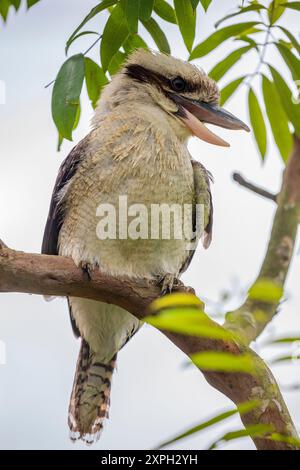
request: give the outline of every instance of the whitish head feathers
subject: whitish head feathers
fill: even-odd
[[[149,104],[156,105],[168,114],[168,122],[177,126],[180,134],[184,125],[176,115],[178,107],[170,97],[170,92],[174,94],[173,81],[179,78],[184,80],[185,86],[179,93],[185,97],[210,103],[217,103],[219,98],[219,91],[216,82],[209,77],[201,70],[191,64],[162,53],[142,49],[138,49],[131,54],[121,71],[115,75],[103,91],[92,123],[96,127],[107,113],[111,111],[119,105],[133,105],[136,111],[142,106]],[[176,125],[173,121],[177,121]]]

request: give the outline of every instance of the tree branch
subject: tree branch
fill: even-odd
[[[260,398],[261,406],[241,417],[245,426],[261,423],[271,424],[276,433],[289,437],[296,437],[295,428],[277,384],[271,372],[262,359],[245,345],[255,339],[273,317],[278,309],[278,303],[272,304],[247,300],[244,305],[227,317],[224,327],[235,332],[241,341],[224,341],[201,337],[196,337],[163,331],[165,335],[187,355],[202,351],[223,351],[238,355],[246,352],[251,355],[255,365],[256,374],[230,373],[202,370],[206,379],[210,384],[237,404],[256,398]],[[117,305],[127,310],[142,320],[147,315],[149,304],[161,294],[156,285],[146,280],[133,280],[108,276],[98,271],[94,271],[90,280],[86,279],[81,269],[77,268],[70,258],[21,253],[10,249],[0,242],[0,292],[19,292],[48,295],[85,297]],[[300,140],[295,137],[293,150],[284,175],[282,188],[278,198],[278,204],[268,249],[258,280],[268,278],[284,286],[289,266],[292,258],[296,235],[300,217]],[[258,449],[289,450],[299,448],[296,444],[274,441],[266,437],[253,439]],[[192,291],[181,284],[176,290],[183,291]],[[265,315],[255,315],[259,311]]]
[[[274,194],[266,190],[255,184],[248,181],[239,173],[233,173],[233,180],[235,181],[242,186],[248,189],[257,194],[273,201],[273,202],[277,202],[277,195]]]
[[[50,256],[24,253],[15,251],[0,244],[0,292],[20,292],[36,294],[63,296],[75,296],[89,298],[115,304],[129,311],[142,320],[148,313],[148,305],[160,295],[160,290],[154,283],[140,279],[134,281],[127,278],[119,278],[108,276],[98,271],[92,272],[90,280],[86,279],[81,269],[77,268],[71,259],[58,256]],[[237,354],[248,352],[252,356],[257,374],[253,376],[249,374],[203,371],[207,381],[237,404],[259,397],[262,405],[253,411],[241,417],[245,425],[260,423],[270,423],[276,432],[288,436],[296,436],[296,432],[278,387],[270,371],[261,359],[251,350],[234,342],[219,341],[207,338],[195,337],[163,331],[166,336],[187,355],[202,351],[222,351]],[[296,447],[289,444],[260,438],[254,440],[258,449],[292,449]],[[175,289],[181,291],[191,291],[191,289],[181,285]]]
[[[255,282],[265,279],[271,280],[283,289],[293,255],[297,232],[300,221],[300,139],[294,135],[294,145],[283,176],[282,188],[277,198],[278,203],[266,255],[259,274]],[[270,303],[252,300],[247,300],[238,310],[227,315],[225,327],[233,331],[242,332],[243,339],[248,345],[253,340],[257,338],[278,311],[279,306],[278,302]]]

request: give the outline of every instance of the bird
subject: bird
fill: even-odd
[[[96,107],[90,133],[74,147],[61,165],[54,188],[43,238],[42,254],[69,256],[89,277],[97,269],[106,274],[134,279],[143,278],[157,282],[161,287],[162,294],[170,292],[182,273],[188,268],[199,240],[208,248],[212,240],[213,208],[210,184],[212,177],[203,164],[193,159],[187,148],[188,137],[195,136],[209,143],[227,147],[229,144],[206,127],[207,123],[230,129],[250,130],[246,124],[219,106],[220,93],[216,82],[198,67],[167,54],[145,49],[138,49],[131,53],[119,72],[115,74],[103,90]],[[89,445],[99,438],[109,412],[111,384],[118,353],[142,325],[141,321],[120,307],[102,302],[69,296],[67,300],[73,330],[76,336],[82,338],[68,413],[68,424],[72,441],[82,440]],[[177,204],[193,208],[187,237],[165,239],[161,234],[152,238],[140,236],[136,223],[137,236],[99,237],[99,205],[117,207],[121,197],[125,197],[129,208],[140,204],[150,210],[154,206]],[[203,207],[202,224],[196,227],[195,207],[198,203]],[[112,227],[123,228],[118,220]]]

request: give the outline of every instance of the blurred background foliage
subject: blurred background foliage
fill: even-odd
[[[157,18],[178,26],[178,35],[182,37],[189,54],[189,60],[197,63],[197,59],[214,52],[223,42],[234,41],[238,47],[209,71],[209,75],[217,81],[221,80],[237,62],[246,60],[249,52],[255,50],[257,54],[257,67],[251,74],[234,77],[222,88],[221,105],[225,104],[241,85],[248,86],[248,102],[249,118],[260,155],[263,160],[267,152],[268,138],[266,120],[268,120],[277,148],[285,163],[291,150],[293,131],[300,137],[300,112],[298,88],[300,88],[300,40],[290,33],[282,15],[286,9],[293,9],[296,15],[300,10],[300,2],[286,2],[279,0],[260,3],[256,0],[238,2],[231,2],[230,13],[216,22],[214,29],[206,39],[197,44],[196,36],[196,22],[205,21],[205,13],[214,0],[175,0],[171,3],[164,0],[101,0],[86,16],[68,38],[65,49],[68,58],[61,67],[54,82],[52,98],[52,115],[59,134],[59,148],[64,138],[72,141],[72,131],[77,127],[80,116],[80,97],[84,81],[93,108],[95,108],[103,87],[122,66],[128,55],[136,48],[149,48],[143,32],[148,31],[160,52],[172,53],[172,49],[162,27],[157,23]],[[284,79],[283,73],[276,68],[276,64],[270,64],[264,61],[268,47],[275,47],[282,58],[295,85],[292,90]],[[81,54],[69,55],[72,43],[87,35],[91,36],[91,48]],[[0,13],[6,22],[10,8],[18,11],[22,0],[0,0]],[[105,26],[102,31],[88,30],[89,20],[105,12],[109,13]],[[99,64],[89,58],[88,54],[92,47],[99,47]],[[261,93],[258,93],[253,84],[253,78],[260,76]],[[27,0],[27,8],[43,0]],[[256,21],[249,21],[247,16],[254,13],[257,17]]]

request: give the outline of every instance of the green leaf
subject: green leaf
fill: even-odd
[[[258,24],[257,22],[247,22],[245,23],[241,23],[228,26],[221,29],[215,32],[202,42],[195,47],[191,54],[189,59],[191,60],[202,57],[218,47],[222,43],[231,37],[237,36],[252,27]]]
[[[253,129],[255,138],[261,155],[262,159],[264,159],[266,153],[267,145],[267,135],[266,128],[263,115],[260,107],[259,102],[252,88],[250,88],[249,91],[248,100],[249,114],[251,125]]]
[[[285,6],[283,7],[288,8],[295,10],[300,11],[300,3],[298,0],[297,2],[281,3],[281,6]]]
[[[186,0],[174,0],[174,4],[177,21],[181,33],[185,44],[189,52],[191,51],[193,44],[195,36],[196,18],[196,10],[193,9],[191,3]]]
[[[131,33],[135,33],[138,31],[138,27],[139,13],[141,0],[121,0],[120,2],[122,7],[125,14],[128,25],[129,30]]]
[[[275,141],[281,155],[284,161],[287,161],[291,150],[293,141],[291,133],[289,129],[287,116],[285,112],[282,107],[279,96],[274,83],[270,81],[267,77],[263,75],[262,78],[262,87],[266,111],[270,124]]]
[[[222,18],[218,21],[215,24],[215,28],[219,28],[217,27],[223,22],[228,19],[242,14],[247,13],[251,11],[259,11],[262,9],[266,9],[266,7],[264,5],[260,4],[253,4],[246,7],[242,8],[241,8],[236,12],[229,14]]]
[[[291,91],[282,77],[275,68],[269,65],[270,70],[272,74],[273,79],[281,101],[282,106],[287,114],[288,118],[293,125],[296,133],[300,137],[300,104],[294,104],[292,100],[293,96]]]
[[[260,405],[260,400],[254,400],[248,402],[239,404],[237,408],[218,414],[211,418],[193,427],[173,438],[160,444],[157,449],[159,449],[166,446],[183,439],[191,435],[199,432],[220,422],[225,420],[234,415],[238,413],[242,415],[251,411],[256,408]]]
[[[154,0],[141,0],[140,7],[140,19],[146,21],[150,20],[152,13],[154,5]]]
[[[10,0],[10,2],[14,7],[16,11],[18,10],[21,4],[21,0]]]
[[[0,3],[0,14],[5,22],[7,18],[10,5],[10,1],[8,0],[2,0]]]
[[[149,312],[156,312],[160,310],[165,308],[188,307],[196,307],[202,310],[204,309],[204,303],[196,296],[192,294],[186,293],[173,293],[168,295],[165,295],[154,300],[151,304],[149,308]]]
[[[284,344],[289,343],[300,342],[300,336],[295,336],[291,337],[283,337],[275,339],[273,339],[267,342],[267,344]]]
[[[109,65],[108,70],[110,75],[112,76],[116,74],[121,68],[123,65],[126,58],[126,54],[120,51],[117,51],[117,52],[113,57]]]
[[[129,32],[127,22],[122,8],[120,4],[114,7],[107,21],[104,29],[102,38],[100,51],[101,59],[101,63],[104,71],[106,71],[113,57],[118,51],[128,36]]]
[[[242,83],[245,78],[245,76],[243,76],[234,80],[224,87],[221,91],[220,101],[220,105],[223,106],[233,94],[237,89],[241,83]]]
[[[263,437],[268,433],[272,432],[273,428],[273,426],[268,424],[256,424],[258,425],[253,425],[249,426],[245,429],[229,432],[223,435],[223,437],[219,439],[210,445],[209,450],[216,449],[217,445],[223,442],[227,442],[240,438],[249,436],[250,437]]]
[[[229,353],[217,351],[206,351],[206,352],[193,353],[190,357],[193,363],[198,367],[203,370],[209,370],[227,372],[231,372],[235,373],[237,372],[254,374],[255,372],[254,364],[252,356],[249,354],[245,353],[237,355]]]
[[[146,43],[139,35],[135,34],[130,34],[132,35],[129,35],[123,45],[123,47],[127,55],[134,50],[139,48],[148,49],[148,47]]]
[[[283,13],[285,9],[285,8],[282,4],[282,0],[273,0],[270,4],[268,8],[268,15],[270,22],[271,26],[272,25],[280,18]]]
[[[300,439],[295,437],[290,436],[286,436],[278,433],[273,433],[267,438],[274,441],[283,442],[290,444],[294,446],[300,447]]]
[[[75,119],[73,126],[73,130],[75,130],[78,126],[81,114],[81,108],[80,101],[77,107]]]
[[[201,2],[202,6],[205,11],[206,12],[210,5],[212,1],[213,0],[201,0]]]
[[[270,361],[270,363],[271,365],[283,363],[287,362],[291,362],[295,364],[297,361],[297,365],[300,358],[300,354],[295,354],[291,355],[286,355],[278,357]]]
[[[94,31],[83,31],[74,36],[72,39],[67,41],[65,48],[65,53],[67,56],[69,48],[74,41],[78,39],[78,38],[82,36],[94,34],[99,36],[99,33],[98,33]]]
[[[171,23],[173,24],[177,24],[177,22],[174,9],[169,4],[167,1],[163,0],[155,0],[154,6],[154,10],[156,14],[166,21]]]
[[[142,21],[143,26],[144,26],[152,37],[157,46],[160,51],[165,53],[170,54],[170,47],[166,36],[156,21],[152,18],[151,18],[147,21]]]
[[[28,9],[32,7],[34,5],[40,1],[41,0],[27,0],[27,7]]]
[[[219,325],[211,320],[204,312],[197,309],[198,308],[178,307],[176,308],[167,308],[161,311],[160,313],[153,316],[148,316],[144,318],[144,321],[159,329],[188,335],[212,338],[216,339],[229,340],[233,339],[232,333],[224,329]]]
[[[78,110],[79,100],[84,78],[85,68],[84,56],[81,54],[73,56],[66,60],[59,71],[54,84],[52,96],[52,117],[61,136],[69,140],[72,140],[72,132]]]
[[[117,3],[117,0],[103,0],[100,4],[96,5],[83,20],[70,36],[66,44],[67,44],[73,40],[74,36],[78,35],[77,34],[87,22],[99,13],[109,7]]]
[[[298,58],[286,47],[283,44],[277,43],[276,46],[285,62],[290,70],[291,73],[294,80],[296,81],[300,79],[300,62]]]
[[[271,280],[265,279],[261,279],[254,284],[249,290],[248,294],[248,298],[252,300],[265,302],[270,303],[278,303],[282,297],[283,293],[283,289],[282,286]]]
[[[238,49],[230,53],[226,58],[221,61],[209,72],[209,76],[215,80],[215,81],[219,81],[230,69],[230,68],[240,60],[242,56],[252,48],[252,46],[245,46],[243,47]]]
[[[199,0],[190,0],[191,5],[194,10],[196,9],[199,3]]]
[[[95,108],[103,87],[108,83],[108,79],[100,66],[95,62],[92,59],[85,57],[85,77],[87,90],[89,98],[94,109]]]
[[[277,27],[281,29],[288,38],[293,46],[297,51],[300,56],[300,45],[298,41],[292,33],[285,28],[281,26],[278,25]]]

